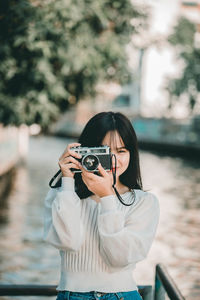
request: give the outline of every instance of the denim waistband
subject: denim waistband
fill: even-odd
[[[137,293],[139,292],[136,290],[132,291],[124,292],[114,292],[108,293],[95,291],[85,292],[79,292],[63,291],[59,291],[60,294],[63,294],[63,299],[66,300],[70,300],[70,295],[76,297],[77,295],[77,298],[81,297],[82,299],[86,299],[90,300],[94,299],[98,300],[105,300],[111,298],[112,295],[115,295],[118,299],[119,300],[124,300],[128,294]]]

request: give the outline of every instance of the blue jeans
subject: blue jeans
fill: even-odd
[[[142,298],[139,293],[139,292],[135,290],[133,291],[126,292],[108,293],[104,293],[92,291],[93,292],[79,292],[61,291],[59,292],[56,300],[142,300]]]

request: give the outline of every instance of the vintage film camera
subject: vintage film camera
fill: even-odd
[[[100,162],[102,166],[105,170],[111,170],[111,162],[112,164],[111,157],[111,151],[109,146],[100,146],[98,147],[73,147],[70,149],[81,155],[82,157],[81,159],[77,159],[81,164],[87,171],[93,172],[97,171],[97,169]],[[72,168],[71,171],[75,173],[81,172],[81,170],[79,169]]]

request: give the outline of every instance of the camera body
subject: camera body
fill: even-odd
[[[86,170],[92,172],[96,172],[98,168],[99,162],[105,170],[111,170],[112,159],[111,158],[111,151],[109,146],[100,146],[98,147],[73,147],[70,149],[74,151],[83,157],[81,159],[77,159]],[[82,170],[73,168],[70,170],[74,173],[77,173],[82,172],[80,171]]]

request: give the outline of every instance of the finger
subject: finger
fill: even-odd
[[[63,166],[62,164],[62,170],[66,170],[64,169],[68,170],[72,171],[70,170],[71,168],[80,169],[79,166],[75,165],[77,164],[71,163],[69,163]]]
[[[83,177],[88,179],[92,179],[94,177],[91,175],[94,175],[90,172],[89,172],[82,167],[81,166],[82,175]]]
[[[83,166],[81,168],[83,175],[87,176],[87,177],[92,179],[95,178],[97,178],[95,177],[99,175],[97,175],[91,171],[86,170]]]
[[[91,183],[92,185],[95,181],[95,178],[90,176],[91,174],[83,174],[83,171],[81,174],[83,182],[87,185],[87,187],[91,186]],[[93,175],[95,176],[96,175],[92,174]]]
[[[70,164],[74,163],[73,164],[77,167],[76,168],[80,169],[80,165],[78,161],[72,157],[67,157],[69,158],[65,158],[58,162],[59,166],[61,170],[64,169],[68,169],[70,168]]]
[[[95,178],[89,175],[92,175],[90,174],[83,174],[83,171],[82,173],[81,176],[82,174],[82,179],[86,184],[87,186],[92,184],[92,183],[96,181],[96,178]]]
[[[74,157],[78,159],[81,159],[83,157],[76,152],[71,150],[70,150],[64,153],[63,154],[60,158],[59,160],[62,160],[69,157]]]
[[[82,175],[81,173],[82,179],[86,186],[88,186],[88,180],[82,176]]]
[[[71,163],[69,165],[71,170],[71,168],[74,168],[79,170],[80,168],[78,165]]]
[[[99,164],[98,169],[100,174],[104,177],[106,177],[108,175],[104,168],[103,168],[101,164]]]
[[[79,143],[72,143],[68,145],[67,146],[64,151],[60,158],[59,159],[59,160],[65,157],[67,156],[65,155],[69,152],[70,148],[82,145]]]
[[[82,155],[78,154],[76,151],[72,150],[68,150],[67,154],[69,155],[77,158],[80,159],[82,158]]]
[[[80,168],[82,172],[86,171],[83,167],[81,163],[79,163],[79,168]]]
[[[61,162],[62,163],[67,164],[72,162],[73,163],[77,165],[77,166],[81,166],[81,165],[78,160],[71,156],[69,156],[67,157],[62,159]]]
[[[78,143],[72,143],[68,145],[67,150],[69,151],[71,148],[80,146],[82,144]]]

